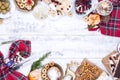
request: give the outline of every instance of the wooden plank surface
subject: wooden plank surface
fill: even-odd
[[[57,19],[50,19],[50,18],[43,20],[38,20],[33,17],[32,12],[28,13],[21,12],[17,10],[16,10],[12,17],[9,18],[4,20],[4,24],[1,24],[0,27],[0,42],[11,40],[25,39],[30,40],[31,40],[32,44],[32,55],[36,55],[36,59],[28,63],[27,63],[18,70],[19,71],[24,74],[27,75],[28,75],[29,70],[32,63],[34,61],[40,57],[40,56],[49,51],[53,52],[52,53],[49,58],[44,61],[43,64],[45,64],[49,62],[50,61],[54,61],[62,66],[65,71],[66,67],[66,64],[71,62],[72,60],[80,63],[83,59],[83,58],[87,58],[100,67],[104,70],[107,71],[101,62],[101,59],[112,51],[117,49],[117,46],[120,41],[120,38],[107,36],[101,34],[99,30],[94,32],[91,32],[87,30],[87,25],[83,20],[83,19],[75,15],[73,15],[73,17],[64,16]],[[1,46],[0,45],[0,49],[4,54],[6,58],[10,44],[5,45]],[[108,79],[111,80],[113,79]]]

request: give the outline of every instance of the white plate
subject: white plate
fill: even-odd
[[[61,15],[57,15],[57,14],[56,12],[56,16],[51,16],[51,14],[48,15],[48,18],[52,20],[56,20],[61,18],[62,17],[66,16],[67,14],[68,13]],[[56,8],[52,2],[49,6],[51,8],[56,11]],[[68,8],[70,9],[66,11],[69,12],[71,11],[73,7],[72,4],[72,0],[67,0],[70,1],[71,8]]]
[[[75,11],[76,15],[78,15],[79,17],[82,17],[82,18],[88,15],[91,12],[94,10],[95,10],[98,4],[98,0],[91,0],[91,8],[88,10],[85,11],[85,14],[77,14],[75,10],[76,10],[75,8],[77,7],[75,7],[75,2],[74,2],[74,9],[75,9],[74,11]],[[76,1],[76,0],[75,1]]]
[[[5,14],[0,13],[0,18],[7,18],[11,16],[12,16],[13,12],[14,14],[15,9],[15,5],[13,0],[9,0],[10,2],[10,8],[11,8],[9,12]]]

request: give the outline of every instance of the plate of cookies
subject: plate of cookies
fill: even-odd
[[[49,17],[54,19],[55,17],[55,19],[61,16],[68,15],[72,15],[72,5],[70,0],[51,0],[50,4],[49,2],[49,8],[50,6],[49,11]]]
[[[0,18],[7,18],[11,16],[15,10],[15,8],[13,0],[0,0]]]
[[[38,1],[39,0],[15,0],[15,2],[17,6],[20,10],[29,11],[33,10],[36,5]]]

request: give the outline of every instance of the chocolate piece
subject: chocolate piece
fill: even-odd
[[[120,60],[119,62],[116,69],[114,76],[115,77],[120,78]]]

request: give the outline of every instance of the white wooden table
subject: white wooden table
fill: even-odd
[[[33,17],[32,12],[26,13],[19,11],[18,12],[17,8],[12,17],[9,18],[4,20],[4,24],[0,25],[0,42],[6,41],[9,40],[13,40],[24,39],[31,40],[32,44],[32,55],[36,55],[36,59],[34,61],[44,54],[45,53],[49,51],[53,52],[52,53],[49,57],[49,58],[44,61],[43,64],[45,64],[49,62],[50,61],[54,61],[62,66],[62,67],[65,72],[66,67],[66,63],[70,63],[72,60],[80,63],[83,59],[83,58],[87,58],[88,59],[104,70],[107,71],[101,62],[101,59],[112,51],[117,49],[117,45],[120,41],[120,38],[107,36],[101,34],[100,31],[97,31],[91,32],[87,30],[87,25],[82,19],[75,15],[73,15],[73,17],[64,16],[54,20],[48,19],[50,18],[43,20],[38,20]],[[24,74],[24,75],[28,75],[32,61],[23,65],[18,71]],[[10,44],[8,44],[6,45],[0,46],[0,49],[4,54],[6,58]],[[65,79],[68,80],[70,79]],[[113,79],[108,79],[111,80]]]

